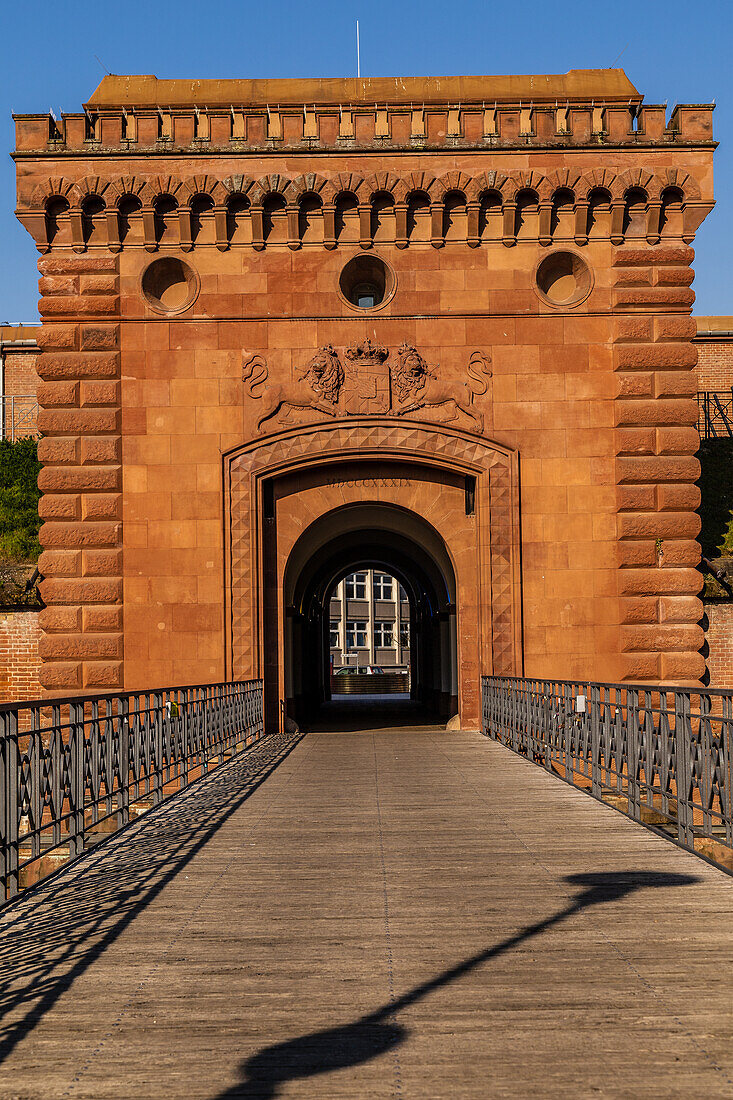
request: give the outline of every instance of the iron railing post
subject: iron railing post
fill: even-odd
[[[118,729],[117,733],[118,755],[118,782],[117,815],[118,829],[128,824],[129,820],[130,790],[130,738],[129,715],[129,700],[127,696],[122,696],[118,698],[117,715],[117,721]]]
[[[69,711],[71,730],[69,765],[71,773],[70,782],[73,803],[71,807],[69,837],[69,851],[72,858],[81,855],[84,849],[85,833],[85,770],[84,703],[75,702],[70,704]]]
[[[2,853],[1,870],[5,901],[17,896],[19,885],[19,830],[18,797],[19,792],[17,731],[18,727],[18,710],[14,707],[2,715],[2,724],[0,730],[2,738],[2,813],[0,817],[0,823],[2,827]]]
[[[591,748],[591,792],[596,798],[600,798],[602,793],[601,774],[601,742],[600,719],[600,701],[601,689],[597,684],[591,684],[589,696],[590,710]]]
[[[680,844],[690,848],[694,848],[691,790],[692,784],[692,758],[693,750],[689,693],[678,691],[675,695],[675,721],[674,744],[676,780],[678,839]]]
[[[158,805],[163,801],[164,771],[163,765],[164,759],[164,725],[165,719],[163,697],[161,693],[156,692],[151,695],[154,715],[154,742],[153,805]]]

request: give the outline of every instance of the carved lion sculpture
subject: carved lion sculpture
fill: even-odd
[[[468,382],[447,382],[441,381],[414,347],[403,343],[398,350],[397,360],[392,370],[392,380],[396,393],[397,403],[393,410],[396,415],[402,415],[423,408],[432,408],[445,405],[452,409],[449,421],[456,420],[461,413],[473,421],[479,433],[483,431],[483,415],[473,408],[474,398],[486,394],[491,373],[488,367],[490,360],[480,352],[474,352],[468,366]]]
[[[247,389],[250,396],[256,399],[262,398],[264,402],[263,412],[258,421],[257,428],[261,432],[263,424],[277,413],[284,406],[305,409],[311,408],[330,416],[337,416],[340,391],[344,381],[344,371],[337,354],[331,345],[326,345],[318,351],[306,366],[297,372],[299,376],[294,381],[277,384],[258,392],[254,390],[264,385],[269,373],[265,361],[259,356],[254,356],[244,365],[243,380],[248,383]]]

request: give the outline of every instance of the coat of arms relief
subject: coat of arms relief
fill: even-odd
[[[438,367],[431,368],[416,348],[403,342],[392,357],[390,351],[367,339],[343,352],[346,365],[332,345],[324,345],[306,364],[296,369],[293,380],[268,384],[269,369],[263,357],[255,354],[245,360],[242,377],[249,397],[262,402],[256,430],[261,433],[278,423],[305,423],[315,418],[377,415],[425,417],[419,413],[432,413],[443,423],[456,422],[480,434],[484,426],[483,413],[476,406],[476,399],[487,394],[491,378],[490,357],[475,350],[466,366],[466,380],[441,380]]]

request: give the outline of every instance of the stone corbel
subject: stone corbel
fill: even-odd
[[[331,203],[324,203],[322,208],[324,240],[323,241],[324,246],[327,250],[331,250],[335,249],[337,244],[335,232],[335,204]]]
[[[692,244],[697,230],[707,216],[712,210],[714,206],[714,202],[709,202],[701,201],[685,203],[683,207],[683,229],[682,238],[685,243]]]
[[[216,246],[219,251],[226,251],[229,247],[227,219],[227,210],[225,206],[219,205],[214,208],[214,216],[215,230]]]
[[[659,242],[660,238],[661,208],[661,200],[649,200],[647,207],[647,224],[646,239],[649,244],[655,244]]]
[[[588,218],[589,204],[587,200],[576,200],[575,213],[574,236],[576,244],[581,245],[587,244],[588,240]]]
[[[146,251],[153,252],[157,250],[157,246],[155,230],[155,215],[154,208],[152,206],[143,206],[142,211],[142,216],[144,240],[144,247]]]
[[[613,244],[619,245],[623,243],[624,237],[623,226],[625,210],[625,202],[623,198],[617,198],[612,200],[611,205],[611,232],[610,236]]]
[[[548,201],[538,203],[539,225],[539,243],[543,246],[549,246],[552,242],[552,203]]]
[[[180,246],[182,250],[187,252],[192,250],[193,246],[192,235],[191,212],[190,207],[181,205],[178,209],[179,239]]]
[[[363,249],[370,249],[373,245],[371,234],[371,214],[372,212],[370,203],[361,203],[358,208],[359,213],[360,235],[360,247]]]
[[[48,230],[45,211],[23,212],[17,211],[16,215],[18,219],[31,236],[35,243],[39,252],[44,253],[48,252],[50,248],[48,240]]]
[[[80,208],[72,208],[69,213],[70,224],[71,228],[72,247],[75,253],[83,253],[86,249],[83,233],[83,228],[82,213]]]
[[[110,250],[115,253],[120,252],[122,247],[120,242],[119,225],[119,215],[116,207],[106,209],[107,244]]]
[[[252,229],[252,244],[254,249],[258,251],[263,250],[265,246],[264,237],[263,212],[263,208],[261,204],[251,204],[250,213]]]
[[[502,242],[507,247],[513,247],[516,243],[516,215],[517,205],[516,201],[508,201],[503,204],[503,227]]]
[[[395,244],[397,248],[404,249],[408,247],[407,224],[407,218],[408,208],[406,202],[396,202],[394,205],[396,228]]]
[[[434,248],[440,248],[444,246],[443,225],[444,206],[443,202],[435,202],[430,205],[431,219],[431,243]]]
[[[467,203],[467,242],[468,246],[474,248],[480,246],[480,203],[476,201]]]
[[[286,209],[288,236],[288,247],[292,250],[297,250],[301,248],[301,243],[299,233],[299,211],[297,205],[289,204]]]

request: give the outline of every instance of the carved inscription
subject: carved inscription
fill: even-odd
[[[372,478],[370,479],[349,479],[345,480],[333,479],[326,482],[327,487],[352,488],[363,487],[382,488],[405,487],[410,485],[410,480],[401,478]]]

